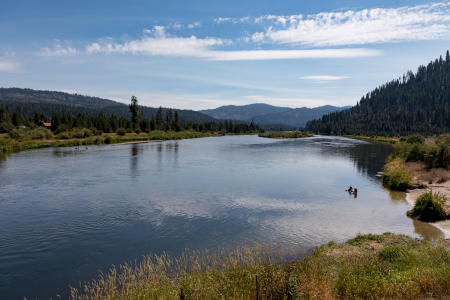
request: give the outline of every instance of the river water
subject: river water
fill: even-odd
[[[68,285],[77,286],[80,281],[94,279],[100,270],[107,271],[110,266],[133,260],[146,254],[166,252],[175,255],[186,249],[199,249],[248,245],[259,243],[299,247],[306,250],[332,240],[339,242],[353,237],[358,233],[375,233],[392,232],[430,239],[440,238],[441,233],[429,225],[406,217],[407,205],[404,193],[393,193],[383,188],[377,175],[391,151],[391,146],[370,143],[341,137],[316,137],[283,141],[254,136],[231,136],[138,144],[93,146],[77,148],[52,148],[13,154],[0,161],[0,299],[48,298],[57,294],[67,295]],[[357,198],[343,191],[350,185],[359,189]]]

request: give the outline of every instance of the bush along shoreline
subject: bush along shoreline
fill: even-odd
[[[342,244],[330,243],[316,248],[311,255],[303,258],[281,259],[276,251],[263,247],[240,248],[233,251],[222,250],[186,253],[178,257],[171,257],[165,254],[144,257],[140,262],[114,267],[107,273],[100,275],[98,279],[71,289],[70,300],[131,299],[298,299],[355,299],[408,298],[447,297],[450,293],[450,254],[448,241],[441,240],[433,243],[400,235],[387,233],[379,235],[360,235]]]
[[[269,132],[262,132],[258,133],[259,138],[260,137],[269,138],[284,139],[295,138],[299,138],[312,137],[313,135],[312,133],[303,131],[275,131],[277,132],[271,131],[267,131]]]
[[[444,195],[438,193],[434,193],[430,190],[421,194],[417,199],[413,209],[408,211],[407,214],[408,216],[416,218],[419,220],[427,222],[433,222],[447,219],[449,217],[446,212],[445,207],[444,207],[446,199]]]

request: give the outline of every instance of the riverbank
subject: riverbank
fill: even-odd
[[[386,233],[381,235],[361,235],[340,245],[333,242],[316,248],[311,255],[303,258],[294,258],[288,261],[282,258],[282,254],[265,247],[241,248],[230,252],[224,250],[188,253],[176,258],[164,254],[160,256],[147,256],[139,263],[120,266],[103,275],[97,280],[84,284],[78,289],[71,289],[71,300],[127,299],[181,299],[180,294],[187,299],[317,299],[366,298],[410,298],[445,297],[450,294],[450,242],[442,240],[431,243],[396,234]]]
[[[269,138],[282,139],[299,138],[312,137],[313,135],[312,133],[300,131],[280,131],[278,132],[263,132],[258,134],[259,137]]]
[[[115,133],[105,133],[101,135],[92,136],[84,138],[58,139],[23,140],[10,138],[7,134],[0,135],[0,155],[28,150],[52,147],[68,147],[107,144],[120,144],[135,143],[152,142],[168,140],[175,140],[216,136],[221,136],[224,134],[217,132],[202,132],[192,131],[152,131],[149,133],[142,133],[138,134],[134,133],[127,133],[123,135],[119,135]]]
[[[345,137],[362,140],[375,143],[379,143],[394,144],[398,143],[400,140],[400,138],[396,137],[375,136],[361,136],[349,135],[345,135]]]
[[[412,208],[414,206],[418,197],[426,191],[430,190],[434,193],[442,194],[446,199],[446,203],[444,204],[448,217],[450,214],[450,170],[440,168],[428,170],[424,164],[419,162],[409,162],[404,165],[406,169],[412,176],[412,186],[424,187],[422,188],[411,189],[407,191],[407,195],[406,199]],[[450,239],[450,219],[429,223],[443,232],[445,239]]]

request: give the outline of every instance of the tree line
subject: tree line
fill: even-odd
[[[133,132],[137,133],[155,131],[153,130],[174,131],[192,130],[202,132],[245,133],[256,132],[260,131],[259,127],[253,123],[238,123],[230,121],[223,121],[193,122],[181,121],[178,110],[158,108],[155,114],[148,118],[144,117],[143,107],[139,106],[137,98],[133,96],[129,108],[129,118],[123,117],[118,117],[113,114],[108,115],[101,113],[96,115],[92,115],[80,112],[76,114],[70,113],[55,113],[50,117],[41,111],[35,112],[30,116],[30,112],[25,113],[15,110],[11,110],[16,106],[0,106],[0,133],[7,133],[17,127],[32,128],[43,125],[44,122],[51,123],[51,131],[56,134],[76,128],[87,128],[97,133],[112,133],[120,131]]]
[[[411,70],[402,77],[382,85],[361,98],[357,105],[346,110],[325,115],[321,119],[308,122],[305,129],[318,133],[338,135],[376,135],[397,136],[418,133],[429,135],[445,133],[450,131],[450,56],[448,50],[445,59],[441,57],[431,62],[426,66],[420,66],[415,74]]]

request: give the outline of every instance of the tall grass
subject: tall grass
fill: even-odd
[[[414,206],[412,210],[408,211],[408,215],[419,219],[423,221],[435,221],[442,220],[447,218],[447,214],[444,205],[446,200],[445,196],[437,193],[433,193],[431,190],[422,194],[418,197]]]
[[[82,285],[78,288],[72,288],[70,299],[76,300],[125,299],[180,299],[181,290],[186,299],[256,299],[257,292],[261,299],[298,299],[411,298],[441,297],[450,295],[450,252],[442,245],[416,240],[408,237],[386,233],[382,235],[363,235],[342,244],[330,243],[314,250],[313,255],[302,259],[296,258],[285,262],[265,247],[241,248],[234,251],[194,252],[174,258],[164,254],[145,257],[142,261],[113,268],[107,274],[101,274],[97,280]]]

